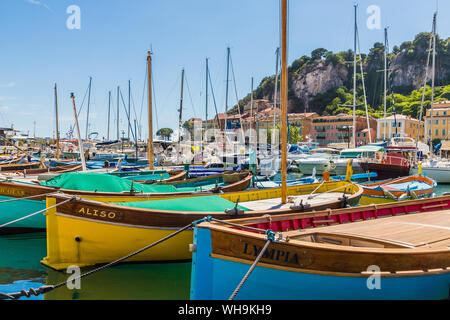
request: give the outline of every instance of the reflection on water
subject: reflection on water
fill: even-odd
[[[134,299],[189,299],[191,263],[185,263],[145,264],[123,264],[100,271],[81,280],[81,289],[70,290],[65,287],[59,288],[42,296],[26,298],[21,299],[46,299],[50,300],[77,299]],[[10,293],[19,291],[23,289],[37,288],[43,285],[57,284],[66,280],[69,275],[64,272],[59,272],[40,265],[40,261],[46,254],[46,237],[44,232],[31,234],[0,236],[0,292]],[[444,192],[450,192],[450,185],[440,185],[436,190],[436,195],[440,195]],[[82,272],[91,270],[85,267]]]
[[[123,264],[106,269],[81,279],[81,289],[70,290],[66,287],[61,287],[42,296],[21,299],[44,299],[48,300],[81,299],[189,299],[191,262],[184,263],[144,264]],[[28,234],[0,237],[0,292],[8,293],[17,292],[23,289],[37,288],[43,285],[57,284],[65,281],[71,275],[42,266],[39,261],[46,255],[46,240],[45,233]],[[82,273],[91,270],[88,268],[83,268]]]

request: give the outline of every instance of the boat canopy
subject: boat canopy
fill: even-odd
[[[161,200],[143,201],[120,203],[114,203],[117,205],[129,207],[158,210],[178,211],[189,212],[223,212],[228,209],[233,209],[236,205],[235,203],[217,196],[203,196],[200,202],[197,197]],[[238,209],[245,211],[249,211],[250,210],[242,206],[238,205]]]
[[[126,192],[133,190],[137,192],[152,193],[162,193],[185,192],[198,191],[199,187],[178,187],[171,185],[152,185],[139,183],[123,178],[107,174],[100,173],[71,172],[73,173],[65,173],[55,177],[46,181],[40,181],[41,186],[56,187],[61,189],[72,190],[106,192]],[[213,185],[207,187],[215,187]]]
[[[362,156],[374,156],[376,152],[383,152],[384,150],[385,149],[381,146],[371,145],[366,145],[360,147],[342,150],[340,154],[340,158],[354,158]]]

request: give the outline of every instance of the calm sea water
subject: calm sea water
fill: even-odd
[[[69,290],[65,287],[61,287],[43,295],[23,299],[55,300],[110,299],[158,299],[162,300],[179,299],[189,299],[191,263],[169,263],[159,264],[153,263],[151,264],[123,264],[106,269],[82,279],[80,289]],[[43,285],[57,284],[66,280],[69,275],[63,272],[55,271],[40,264],[40,260],[46,255],[46,238],[45,233],[34,233],[32,234],[0,236],[0,292],[9,293],[31,288],[37,288]],[[450,192],[450,185],[439,185],[435,194],[440,195],[444,192]],[[83,273],[91,269],[83,269]]]

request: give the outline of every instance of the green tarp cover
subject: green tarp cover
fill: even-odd
[[[114,203],[117,205],[140,208],[151,209],[174,211],[201,212],[223,212],[227,209],[232,209],[235,207],[235,203],[222,198],[219,196],[202,196],[200,197],[195,197],[174,199],[162,200],[144,201],[120,203]],[[246,208],[238,205],[238,208],[248,212],[250,210]]]
[[[74,172],[70,173],[65,173],[46,181],[40,181],[40,185],[51,187],[59,187],[63,189],[86,191],[109,192],[117,192],[130,191],[131,189],[132,182],[133,181],[111,175],[102,173],[95,173]],[[134,182],[133,185],[133,190],[140,192],[141,191],[147,193],[161,193],[180,192],[180,190],[170,185],[147,185]]]

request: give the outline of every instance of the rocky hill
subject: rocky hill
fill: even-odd
[[[342,105],[351,105],[353,97],[353,50],[334,53],[322,48],[311,51],[311,56],[304,56],[294,61],[288,70],[289,77],[288,106],[289,112],[316,112],[320,114],[350,113],[351,108]],[[415,95],[423,85],[424,80],[429,42],[431,37],[431,33],[419,33],[412,41],[408,41],[394,47],[388,56],[389,79],[388,88],[389,93],[388,106],[388,111],[392,109],[391,86],[394,93],[394,99],[397,112],[404,112],[416,116],[418,110],[417,106],[405,105],[408,96]],[[384,45],[378,42],[373,45],[368,54],[361,55],[364,73],[364,79],[369,111],[373,116],[380,116],[383,109],[383,89]],[[436,64],[435,87],[447,86],[450,82],[450,50],[449,46],[450,38],[443,40],[437,34],[436,53]],[[275,75],[264,78],[254,92],[254,98],[259,99],[267,99],[273,102]],[[359,58],[358,56],[357,71],[357,104],[363,104],[363,88],[361,79]],[[436,92],[436,99],[450,99],[450,91],[441,89]],[[250,99],[250,93],[238,103],[241,109]],[[431,80],[431,58],[427,79]],[[358,106],[358,113],[363,112],[364,106]],[[236,106],[232,112],[237,112]],[[429,106],[429,101],[424,105]]]

